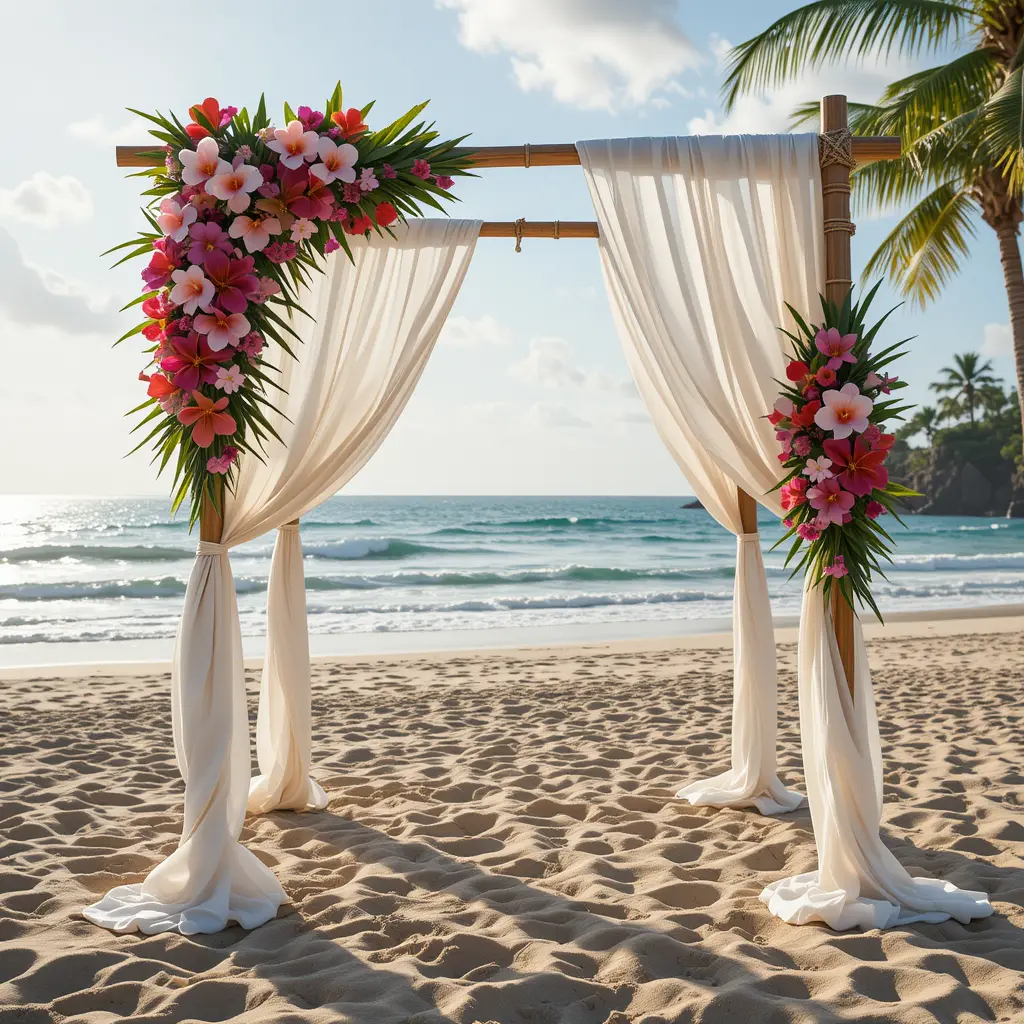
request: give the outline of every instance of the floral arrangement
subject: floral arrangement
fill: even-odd
[[[136,174],[148,178],[146,218],[150,229],[109,251],[128,250],[115,265],[139,256],[147,256],[143,293],[124,308],[140,305],[145,318],[118,341],[141,334],[150,360],[139,377],[147,386],[147,399],[129,414],[143,414],[135,430],[150,428],[135,450],[151,443],[160,472],[173,463],[173,511],[190,498],[190,523],[197,521],[204,495],[218,507],[221,479],[231,488],[241,452],[259,454],[274,431],[266,415],[271,403],[268,355],[294,358],[295,318],[309,314],[299,306],[300,289],[323,266],[322,259],[341,249],[351,258],[349,236],[389,232],[394,224],[450,199],[455,176],[466,174],[467,152],[456,148],[462,139],[439,141],[433,126],[416,121],[426,104],[420,104],[384,128],[373,131],[365,121],[373,105],[344,110],[340,83],[322,110],[284,105],[284,127],[272,126],[262,97],[254,115],[210,98],[190,109],[190,121],[132,110],[157,126],[149,131],[161,145],[147,154],[157,165]]]
[[[800,333],[783,332],[792,340],[794,357],[787,367],[784,388],[769,418],[782,449],[778,457],[787,474],[779,485],[787,532],[777,544],[793,541],[786,560],[787,567],[797,559],[793,575],[805,568],[828,597],[836,585],[851,606],[855,595],[881,618],[870,591],[872,571],[883,574],[879,560],[891,561],[892,539],[878,520],[888,513],[900,520],[894,506],[898,500],[917,493],[891,481],[885,463],[895,437],[885,427],[911,407],[890,396],[907,385],[884,370],[900,357],[905,340],[873,354],[869,348],[889,313],[868,329],[864,323],[867,311],[879,285],[875,286],[860,303],[852,303],[852,289],[841,308],[821,297],[824,319],[821,325],[808,325],[797,311],[788,306]]]

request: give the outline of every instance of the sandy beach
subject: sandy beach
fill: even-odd
[[[166,667],[6,670],[0,681],[0,1022],[187,1020],[624,1024],[634,1022],[1024,1021],[1024,758],[1021,701],[1024,671],[1024,619],[1005,617],[901,622],[869,633],[886,768],[885,839],[910,870],[990,893],[997,914],[972,924],[917,925],[863,934],[786,926],[756,899],[766,882],[815,867],[814,847],[807,810],[774,819],[732,810],[695,809],[671,798],[678,785],[727,766],[731,689],[729,638],[710,636],[512,650],[317,660],[313,674],[314,773],[332,798],[327,812],[248,818],[242,839],[277,872],[291,900],[274,921],[250,933],[236,927],[214,936],[115,936],[83,921],[80,908],[114,885],[140,880],[179,840],[182,790],[172,751]],[[780,776],[802,786],[792,630],[782,630],[780,640]],[[250,711],[254,720],[258,667],[249,668]]]

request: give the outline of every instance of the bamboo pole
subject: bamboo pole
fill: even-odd
[[[581,163],[574,143],[562,144],[528,144],[515,146],[467,147],[457,148],[452,152],[469,154],[468,165],[476,168],[577,166]],[[853,154],[858,166],[880,160],[896,159],[901,156],[900,138],[891,136],[859,137],[853,140]],[[117,167],[141,167],[158,166],[163,163],[163,149],[155,143],[150,145],[117,146],[116,151]]]
[[[738,499],[740,517],[743,533],[758,533],[757,514],[757,500],[742,489],[738,489]]]
[[[852,284],[851,238],[853,231],[850,208],[850,167],[841,162],[832,161],[821,165],[825,250],[825,297],[838,305],[842,303]],[[851,697],[855,696],[854,669],[854,611],[835,583],[832,588],[831,609],[836,638]],[[848,129],[848,103],[845,95],[830,95],[822,98],[820,106],[821,133],[840,132]]]
[[[216,505],[210,501],[206,493],[202,495],[200,511],[200,540],[217,543],[221,541],[223,529],[223,517],[224,481],[222,476],[214,476],[212,483],[216,496]]]

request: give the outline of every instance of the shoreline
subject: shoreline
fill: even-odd
[[[613,650],[630,653],[672,646],[677,650],[722,649],[731,647],[731,618],[616,623],[551,625],[529,629],[489,629],[378,634],[314,634],[310,636],[312,664],[397,661],[429,655],[433,657],[464,657],[499,653],[514,654]],[[147,675],[170,671],[173,638],[154,641],[111,641],[10,645],[0,646],[0,681],[24,679],[45,672],[47,678],[90,677],[112,675]],[[1024,634],[1024,603],[980,607],[891,612],[883,625],[873,620],[863,622],[867,640],[1007,633]],[[799,617],[788,615],[774,617],[776,644],[796,643]],[[243,637],[246,670],[261,669],[264,637]],[[34,648],[39,660],[9,661],[24,648]],[[91,659],[87,656],[113,649],[113,654]],[[157,645],[167,652],[152,656]]]

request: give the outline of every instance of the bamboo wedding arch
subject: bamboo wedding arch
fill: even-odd
[[[820,151],[825,262],[825,298],[840,305],[852,284],[851,237],[854,231],[850,208],[850,175],[853,168],[876,161],[900,158],[902,142],[898,136],[853,137],[849,131],[847,98],[843,95],[828,95],[820,100]],[[479,168],[579,166],[581,161],[574,143],[464,148],[468,166]],[[598,224],[593,221],[483,221],[480,237],[515,238],[517,252],[523,238],[567,239],[599,238]],[[832,591],[832,614],[836,638],[851,695],[854,691],[854,613],[837,586]],[[118,167],[157,166],[161,161],[154,159],[152,146],[117,146],[115,155]],[[223,519],[212,502],[204,498],[200,522],[200,540],[220,543]],[[743,531],[757,533],[757,498],[739,489],[739,502]]]

